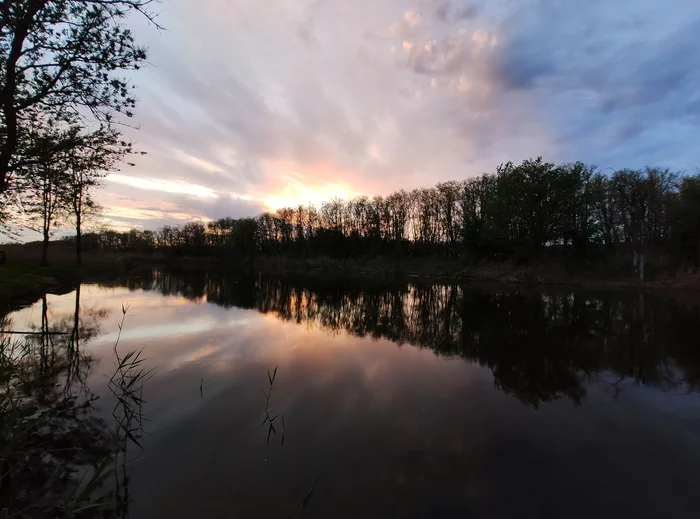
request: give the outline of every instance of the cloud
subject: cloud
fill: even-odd
[[[433,13],[435,18],[442,22],[450,22],[459,21],[476,18],[481,9],[481,5],[471,1],[458,0],[453,2],[452,0],[433,0]]]
[[[472,19],[477,17],[481,9],[481,6],[475,3],[467,3],[463,5],[455,10],[453,15],[453,19],[456,20]]]
[[[104,193],[101,202],[103,206],[102,221],[108,225],[121,229],[135,228],[142,229],[151,229],[166,225],[179,225],[193,220],[208,221],[229,216],[239,218],[258,214],[267,209],[263,201],[222,193],[215,197],[194,195],[174,190],[156,188],[152,189],[134,188],[127,183],[111,182],[108,188]]]
[[[695,39],[700,27],[700,4],[692,0],[622,0],[613,4],[602,0],[574,3],[546,0],[487,2],[448,0],[321,2],[310,0],[234,0],[171,0],[163,5],[162,22],[169,31],[160,33],[137,21],[133,30],[149,48],[152,66],[133,76],[141,97],[137,113],[140,130],[129,134],[148,155],[135,157],[136,167],[114,174],[101,198],[104,206],[115,204],[112,219],[150,227],[187,218],[252,215],[283,203],[305,203],[344,194],[384,194],[495,170],[497,163],[540,155],[554,161],[583,160],[610,167],[657,165],[693,170],[700,164],[700,151],[695,143],[700,119],[700,57]]]
[[[189,194],[205,198],[217,198],[218,196],[215,191],[207,187],[188,183],[128,176],[119,174],[112,174],[108,177],[108,181],[115,182],[143,190],[156,191],[160,191],[166,193],[172,193]]]
[[[541,107],[551,125],[561,128],[560,141],[581,159],[592,161],[609,161],[614,168],[626,164],[632,167],[661,163],[682,169],[697,167],[700,158],[683,137],[669,148],[669,132],[676,134],[682,126],[689,134],[697,131],[697,106],[700,83],[700,53],[696,52],[696,35],[700,29],[700,7],[692,2],[673,2],[673,8],[653,2],[624,2],[612,10],[607,3],[596,1],[567,8],[552,2],[537,2],[535,9],[516,11],[503,24],[503,33],[507,35],[499,57],[498,78],[509,89],[528,89],[530,98]]]

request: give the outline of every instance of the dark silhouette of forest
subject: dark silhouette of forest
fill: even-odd
[[[155,251],[188,256],[206,255],[251,259],[258,255],[284,255],[295,258],[330,257],[346,259],[385,256],[400,258],[428,257],[458,259],[467,264],[484,260],[509,261],[525,264],[545,258],[565,259],[569,264],[604,262],[623,266],[624,273],[637,275],[641,278],[658,270],[698,265],[700,258],[700,176],[682,176],[666,169],[620,170],[607,175],[581,163],[556,165],[538,158],[516,165],[509,163],[499,166],[496,172],[465,180],[438,183],[435,187],[396,192],[386,197],[359,197],[349,200],[332,199],[319,207],[301,206],[241,219],[224,218],[207,223],[191,222],[178,227],[165,226],[155,231],[104,232],[84,237],[85,246],[95,249],[148,253]]]
[[[431,349],[436,355],[459,356],[492,370],[495,387],[532,406],[566,397],[578,404],[585,400],[587,380],[599,378],[609,381],[611,395],[615,396],[627,380],[655,387],[700,389],[700,355],[694,339],[700,312],[697,306],[640,293],[541,292],[505,290],[484,290],[457,284],[418,284],[319,280],[315,278],[279,278],[262,275],[243,277],[228,272],[204,271],[161,272],[155,271],[137,278],[130,277],[115,284],[133,289],[157,290],[164,295],[178,295],[198,301],[203,297],[210,303],[225,307],[236,306],[274,315],[283,320],[314,325],[332,334],[343,333]]]

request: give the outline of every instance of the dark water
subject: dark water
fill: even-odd
[[[131,304],[120,348],[143,348],[155,375],[146,386],[147,433],[144,448],[129,465],[132,517],[225,517],[286,518],[297,514],[312,485],[315,490],[300,517],[586,517],[700,517],[700,306],[694,301],[634,292],[538,291],[498,287],[474,287],[443,284],[336,281],[261,277],[244,279],[205,272],[148,276],[102,286],[82,286],[80,311],[95,322],[96,334],[86,346],[96,360],[89,373],[90,388],[100,395],[113,363],[111,355],[122,303]],[[75,306],[75,294],[48,297],[47,319],[68,319]],[[269,367],[278,369],[269,405],[276,432],[263,425]],[[42,317],[40,304],[14,314],[15,326],[28,326]]]

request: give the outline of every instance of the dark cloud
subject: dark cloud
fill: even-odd
[[[674,158],[663,152],[670,134],[684,142],[681,127],[688,133],[697,132],[698,119],[691,117],[700,91],[700,54],[697,50],[697,35],[700,31],[700,7],[690,2],[677,2],[676,10],[660,9],[652,2],[640,2],[613,9],[599,1],[562,7],[559,3],[541,1],[512,12],[499,26],[501,37],[495,55],[494,79],[507,90],[527,89],[531,100],[552,125],[562,129],[559,140],[561,147],[580,158],[597,162],[608,157],[618,167],[626,163],[634,167],[670,158],[670,165],[685,169],[688,157],[697,164],[699,157],[697,153],[687,151]],[[649,145],[654,142],[664,142],[663,146]]]
[[[508,89],[514,89],[531,88],[539,78],[556,72],[555,65],[552,60],[552,55],[548,51],[548,42],[540,36],[536,38],[527,38],[516,37],[500,44],[494,57],[494,71],[501,84]]]
[[[468,19],[475,19],[481,10],[481,6],[475,3],[468,3],[465,5],[460,6],[462,7],[457,7],[454,11],[452,18],[457,21]]]
[[[432,10],[434,18],[441,22],[451,22],[460,21],[468,19],[475,19],[481,10],[481,5],[470,1],[457,0],[453,2],[452,0],[433,0],[433,5]]]
[[[451,2],[448,0],[438,0],[435,4],[434,13],[435,17],[439,20],[445,22],[448,20],[448,16],[451,6]]]
[[[298,32],[299,37],[301,41],[310,46],[314,45],[318,43],[313,31],[313,23],[311,17],[299,25]]]

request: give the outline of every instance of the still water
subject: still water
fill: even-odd
[[[296,516],[311,487],[315,490],[300,516],[322,518],[523,517],[698,518],[700,511],[700,306],[695,301],[635,292],[545,291],[518,288],[263,277],[241,278],[219,273],[154,273],[103,285],[83,285],[78,293],[54,296],[11,315],[15,328],[38,326],[39,321],[72,322],[78,296],[81,325],[88,329],[83,346],[93,359],[86,376],[90,389],[110,404],[105,382],[114,367],[113,352],[123,303],[129,306],[119,350],[142,348],[154,375],[145,386],[146,435],[143,448],[129,463],[132,518],[200,517],[281,518]],[[278,369],[268,407],[276,431],[265,424],[268,371]]]

